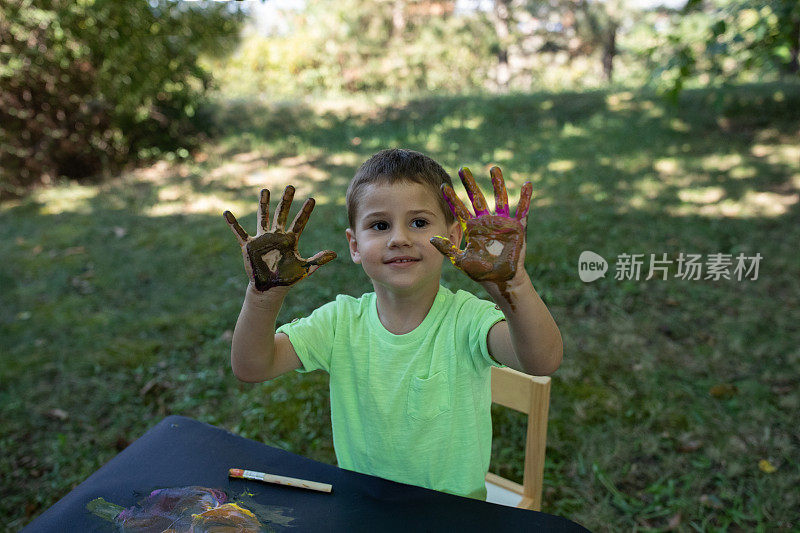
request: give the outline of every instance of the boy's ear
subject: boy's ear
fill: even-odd
[[[448,236],[449,240],[459,249],[461,249],[461,242],[463,235],[463,231],[461,225],[457,219],[451,226]]]
[[[355,234],[353,230],[347,227],[346,232],[346,236],[348,241],[351,258],[355,264],[360,264],[361,260],[359,251],[358,250],[358,245]]]

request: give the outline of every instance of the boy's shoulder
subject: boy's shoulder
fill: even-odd
[[[491,302],[482,299],[467,290],[461,289],[451,290],[443,286],[440,286],[440,294],[443,294],[449,301],[450,305],[459,306],[472,303],[476,303],[491,304]]]
[[[493,303],[479,298],[471,292],[461,289],[452,290],[440,284],[434,307],[458,315],[467,310],[475,310],[476,308],[495,307]],[[351,317],[368,316],[376,304],[376,294],[372,292],[367,292],[358,297],[346,294],[338,294],[335,299],[322,306],[340,315],[347,315]]]
[[[358,297],[346,294],[340,294],[336,295],[335,299],[327,304],[326,305],[332,306],[338,311],[346,311],[352,313],[360,314],[368,310],[370,305],[374,302],[375,296],[374,292],[365,293]]]

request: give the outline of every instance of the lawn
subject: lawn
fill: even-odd
[[[314,195],[318,203],[300,242],[305,257],[328,247],[340,256],[294,288],[278,318],[281,323],[306,314],[340,293],[359,295],[371,289],[362,271],[347,258],[343,192],[359,163],[381,148],[399,146],[426,151],[452,173],[467,164],[486,188],[490,164],[503,167],[514,205],[522,181],[533,180],[535,194],[529,220],[527,270],[558,323],[564,339],[564,362],[553,378],[543,510],[571,518],[596,531],[790,530],[795,526],[800,499],[800,436],[796,424],[800,400],[800,253],[800,85],[763,85],[684,93],[676,107],[648,93],[606,92],[446,97],[387,102],[360,100],[275,104],[219,101],[214,107],[208,143],[187,158],[167,158],[96,184],[61,184],[0,207],[0,524],[17,531],[167,414],[186,415],[323,462],[334,463],[326,374],[288,375],[258,386],[236,382],[229,368],[230,339],[246,283],[238,247],[220,213],[231,208],[249,232],[254,229],[258,190],[295,184],[298,198]],[[676,264],[680,254],[761,256],[757,278],[726,279],[679,279]],[[496,409],[492,469],[515,479],[522,475],[522,416]],[[607,276],[587,284],[578,278],[578,256],[589,249],[609,261]],[[646,254],[639,279],[614,279],[622,254]],[[443,283],[482,294],[480,287],[447,265]],[[651,254],[672,261],[667,272],[646,280]]]

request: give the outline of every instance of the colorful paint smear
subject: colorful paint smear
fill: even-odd
[[[99,517],[113,523],[121,533],[142,533],[149,532],[176,533],[184,532],[188,533],[269,532],[274,531],[274,525],[286,526],[294,519],[283,514],[290,509],[274,506],[261,506],[244,495],[234,501],[229,501],[226,493],[221,490],[197,486],[166,488],[154,490],[137,504],[127,509],[98,497],[87,504],[87,510]]]
[[[465,250],[460,250],[445,237],[437,236],[431,239],[431,243],[457,267],[474,280],[480,282],[492,282],[497,285],[502,295],[514,310],[514,305],[507,288],[507,282],[515,276],[525,240],[525,233],[533,186],[528,181],[523,185],[516,213],[512,218],[509,209],[507,191],[500,167],[491,167],[490,173],[495,194],[495,215],[491,214],[487,202],[468,167],[462,167],[458,172],[475,211],[474,217],[449,184],[442,185],[442,192],[453,214],[460,224],[466,240]]]
[[[315,200],[311,198],[307,199],[287,231],[286,223],[295,191],[294,186],[288,185],[285,190],[271,228],[266,228],[269,215],[269,192],[266,188],[261,191],[259,206],[259,228],[255,237],[249,236],[230,211],[225,211],[223,215],[237,238],[245,259],[245,267],[257,290],[264,291],[277,286],[289,286],[309,275],[322,265],[336,258],[336,253],[330,250],[323,251],[306,260],[301,257],[298,251],[298,240],[315,206]]]

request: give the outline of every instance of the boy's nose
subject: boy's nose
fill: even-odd
[[[388,244],[388,248],[389,247],[409,246],[411,242],[405,229],[406,228],[394,228],[391,232]]]

